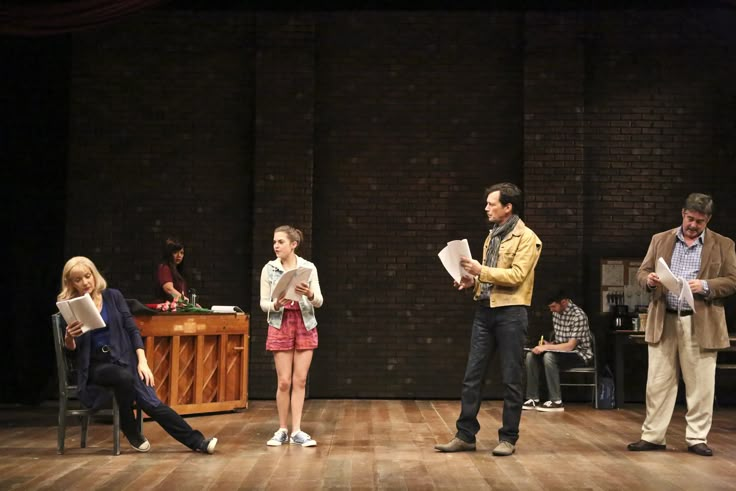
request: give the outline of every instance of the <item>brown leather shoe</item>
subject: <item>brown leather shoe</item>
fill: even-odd
[[[634,443],[630,443],[627,447],[629,451],[647,451],[664,450],[666,449],[666,445],[652,443],[644,440],[640,440]]]
[[[441,444],[435,445],[435,449],[441,452],[451,452],[472,451],[476,450],[476,443],[468,443],[456,437],[449,442],[445,444]]]
[[[708,444],[702,443],[697,444],[688,447],[688,451],[696,454],[702,456],[710,457],[713,456],[713,452],[711,448],[706,445]]]

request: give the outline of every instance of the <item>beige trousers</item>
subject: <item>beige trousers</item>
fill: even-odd
[[[679,373],[681,371],[685,385],[687,406],[686,421],[686,441],[688,446],[707,442],[707,438],[712,422],[715,382],[715,372],[717,351],[701,349],[692,331],[692,316],[680,317],[671,313],[666,313],[663,332],[659,344],[649,344],[648,351],[649,362],[646,393],[646,417],[642,427],[642,439],[651,443],[666,444],[666,432],[672,416],[677,396]]]

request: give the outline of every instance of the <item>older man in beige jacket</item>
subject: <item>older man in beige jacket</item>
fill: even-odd
[[[682,374],[686,388],[687,410],[686,440],[689,451],[702,456],[712,456],[713,452],[707,444],[707,436],[711,426],[715,384],[716,351],[729,346],[723,299],[736,291],[736,257],[734,241],[706,228],[712,216],[713,200],[709,195],[694,193],[689,195],[682,210],[682,226],[654,235],[645,258],[637,274],[640,285],[652,292],[645,338],[648,345],[649,363],[646,396],[646,414],[640,441],[627,445],[630,451],[664,450],[666,446],[666,433],[675,405],[678,387],[678,367]],[[658,259],[663,258],[674,275],[685,280],[694,297],[694,309],[676,292],[668,291],[662,284],[655,270]]]

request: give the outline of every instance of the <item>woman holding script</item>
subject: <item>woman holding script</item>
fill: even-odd
[[[309,447],[316,445],[316,441],[300,428],[305,395],[306,381],[314,350],[318,346],[317,323],[314,310],[323,304],[316,266],[312,263],[296,255],[295,251],[303,239],[302,231],[285,225],[274,229],[273,246],[276,258],[265,265],[261,273],[260,300],[261,309],[267,313],[268,325],[267,350],[273,352],[278,381],[276,398],[279,417],[279,428],[268,442],[268,446],[278,446],[288,443]],[[290,436],[286,425],[290,408],[291,412],[292,431]]]
[[[125,436],[135,450],[145,452],[150,450],[151,444],[138,430],[133,411],[133,402],[174,438],[192,450],[210,454],[214,452],[218,438],[205,439],[201,432],[195,430],[177,413],[159,400],[154,389],[154,376],[147,362],[140,333],[123,296],[117,289],[107,289],[107,283],[91,260],[82,256],[70,258],[64,266],[58,300],[67,300],[89,294],[105,323],[104,327],[83,331],[81,322],[75,321],[66,327],[64,342],[67,350],[76,351],[79,393],[79,399],[86,407],[97,408],[109,402],[111,395],[101,387],[113,389],[120,408],[120,426]]]

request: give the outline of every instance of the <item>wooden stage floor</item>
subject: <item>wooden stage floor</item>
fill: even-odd
[[[367,400],[307,400],[303,428],[318,441],[318,447],[267,447],[265,443],[278,426],[274,401],[252,401],[248,411],[187,417],[192,426],[219,438],[217,452],[212,456],[193,453],[165,434],[158,425],[147,420],[143,428],[153,447],[147,455],[134,452],[125,441],[121,456],[111,456],[111,427],[103,422],[90,426],[89,448],[79,449],[79,426],[69,428],[65,455],[56,455],[56,410],[51,404],[35,408],[0,407],[0,490],[72,489],[129,490],[148,489],[165,490],[300,490],[304,489],[515,490],[717,490],[736,489],[736,408],[717,408],[709,442],[716,454],[710,459],[685,452],[683,407],[676,408],[666,452],[628,453],[625,444],[638,439],[645,407],[633,404],[620,410],[596,410],[585,404],[570,404],[564,413],[524,412],[516,455],[494,458],[489,451],[496,445],[502,401],[485,401],[481,410],[477,452],[446,454],[433,451],[433,444],[451,439],[459,409],[459,401]]]

